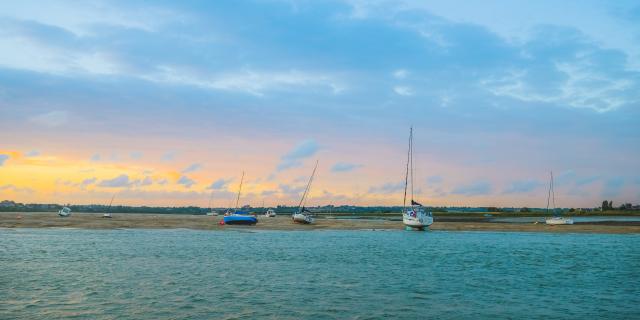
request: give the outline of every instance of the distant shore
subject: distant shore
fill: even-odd
[[[89,213],[75,213],[66,218],[59,217],[56,213],[0,213],[0,228],[72,228],[95,229],[142,228],[150,229],[173,228],[182,228],[204,230],[235,230],[239,229],[254,230],[395,230],[403,230],[402,222],[397,220],[371,219],[341,219],[319,218],[313,225],[302,225],[292,223],[289,215],[283,215],[273,218],[258,216],[259,222],[254,226],[230,226],[220,225],[221,216],[213,216],[173,214],[114,214],[112,218],[102,218],[101,214]],[[531,232],[574,233],[640,233],[640,223],[605,223],[599,222],[560,226],[549,226],[542,223],[538,224],[530,223],[508,223],[484,222],[471,217],[467,219],[436,221],[430,228],[431,230],[454,231],[498,231]]]

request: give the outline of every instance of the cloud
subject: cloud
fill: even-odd
[[[178,179],[177,183],[183,185],[187,188],[189,188],[196,183],[194,180],[189,178],[189,177],[183,175]]]
[[[202,167],[202,165],[198,163],[193,163],[181,171],[184,174],[197,171],[201,169]]]
[[[279,184],[279,189],[281,193],[287,195],[287,196],[296,197],[301,196],[306,187],[307,186],[293,186],[285,184]]]
[[[134,181],[132,184],[136,186],[148,186],[153,184],[153,182],[152,178],[147,176],[147,177],[143,178],[145,179],[139,180],[139,179]]]
[[[97,182],[97,178],[93,177],[94,178],[88,178],[83,180],[80,184],[80,186],[84,188]]]
[[[14,192],[19,193],[31,194],[34,193],[34,190],[30,188],[25,187],[25,188],[14,186],[16,185],[10,184],[6,184],[1,186],[0,187],[0,191],[4,190],[6,191],[10,191]]]
[[[427,178],[427,183],[433,185],[441,184],[443,182],[443,178],[442,177],[438,175],[434,175]]]
[[[130,153],[130,158],[134,160],[138,160],[143,156],[142,152],[135,151]]]
[[[394,92],[399,95],[404,96],[411,96],[414,94],[413,89],[407,86],[395,86],[393,89]]]
[[[0,166],[3,166],[5,162],[5,161],[9,159],[9,155],[4,154],[0,154]]]
[[[341,162],[339,162],[335,164],[334,165],[331,169],[332,172],[349,172],[362,167],[364,166],[360,164],[356,164]]]
[[[128,175],[124,174],[122,174],[114,178],[103,180],[98,183],[99,188],[100,187],[125,187],[130,185],[130,181]]]
[[[92,155],[90,159],[91,161],[96,162],[101,160],[101,158],[100,154],[96,153],[97,154]]]
[[[625,182],[624,178],[620,177],[613,177],[606,180],[604,186],[602,193],[603,196],[608,197],[614,197],[619,196],[625,183]]]
[[[312,156],[318,152],[319,147],[316,141],[311,139],[309,139],[302,142],[295,147],[286,154],[280,158],[282,159],[275,170],[279,172],[289,169],[301,166],[303,160]]]
[[[514,181],[502,192],[505,194],[510,194],[525,193],[530,192],[536,189],[545,185],[545,184],[539,181],[535,180],[522,180],[518,181]]]
[[[596,175],[594,176],[590,176],[578,178],[575,180],[576,185],[581,186],[587,185],[599,180],[600,178],[600,176]]]
[[[69,119],[69,113],[66,111],[55,110],[42,114],[31,117],[29,120],[34,123],[40,125],[52,128],[62,126],[68,123]]]
[[[485,181],[478,181],[468,185],[464,185],[456,187],[451,191],[451,194],[463,195],[468,196],[487,195],[491,193],[492,188],[490,183]]]
[[[143,76],[144,79],[155,82],[163,82],[194,86],[209,89],[240,92],[247,93],[256,96],[261,96],[270,91],[287,91],[302,87],[317,88],[326,88],[333,94],[338,94],[344,91],[346,86],[334,76],[315,72],[307,71],[290,70],[286,71],[270,71],[242,70],[238,71],[212,75],[202,75],[189,70],[179,68],[175,66],[169,66],[165,65],[157,68],[157,73]]]
[[[28,152],[25,155],[28,157],[35,157],[41,154],[40,153],[40,152],[36,150],[32,150]]]
[[[405,185],[404,182],[394,183],[390,183],[390,182],[384,184],[380,186],[373,186],[369,188],[368,193],[373,194],[391,194],[404,190]]]
[[[164,161],[169,162],[175,160],[176,156],[177,156],[177,152],[175,151],[169,151],[162,155],[161,160]]]
[[[403,79],[407,77],[408,75],[408,71],[404,69],[398,69],[393,72],[393,77],[397,79]]]
[[[225,179],[221,178],[211,183],[211,185],[206,189],[216,190],[220,190],[225,188],[233,179]]]

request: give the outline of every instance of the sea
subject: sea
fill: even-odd
[[[384,319],[594,319],[640,319],[640,235],[498,232],[394,231],[259,231],[249,228],[220,231],[123,229],[119,230],[66,229],[0,229],[0,319]]]

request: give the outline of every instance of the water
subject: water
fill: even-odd
[[[307,318],[322,319],[346,318],[367,319],[390,317],[395,319],[436,318],[454,319],[505,318],[638,318],[640,313],[640,235],[454,232],[349,231],[222,232],[179,230],[134,230],[0,229],[0,318],[50,319],[65,318],[98,319],[134,318],[139,319],[252,319],[256,318],[289,319]]]

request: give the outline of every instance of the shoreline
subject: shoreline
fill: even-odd
[[[318,218],[313,225],[304,225],[292,223],[288,215],[283,215],[273,218],[258,216],[259,221],[257,225],[251,226],[227,226],[219,224],[223,216],[214,216],[171,214],[114,214],[112,218],[101,218],[102,214],[88,213],[76,213],[69,217],[63,218],[53,212],[43,213],[0,213],[0,228],[65,228],[92,229],[137,229],[186,229],[222,231],[228,229],[301,231],[306,230],[403,230],[402,221],[390,220],[332,219]],[[428,229],[436,231],[477,231],[520,232],[577,233],[640,234],[640,223],[606,223],[598,222],[569,225],[551,226],[545,224],[490,222],[482,222],[472,218],[467,221],[463,219],[459,221],[437,221]]]

